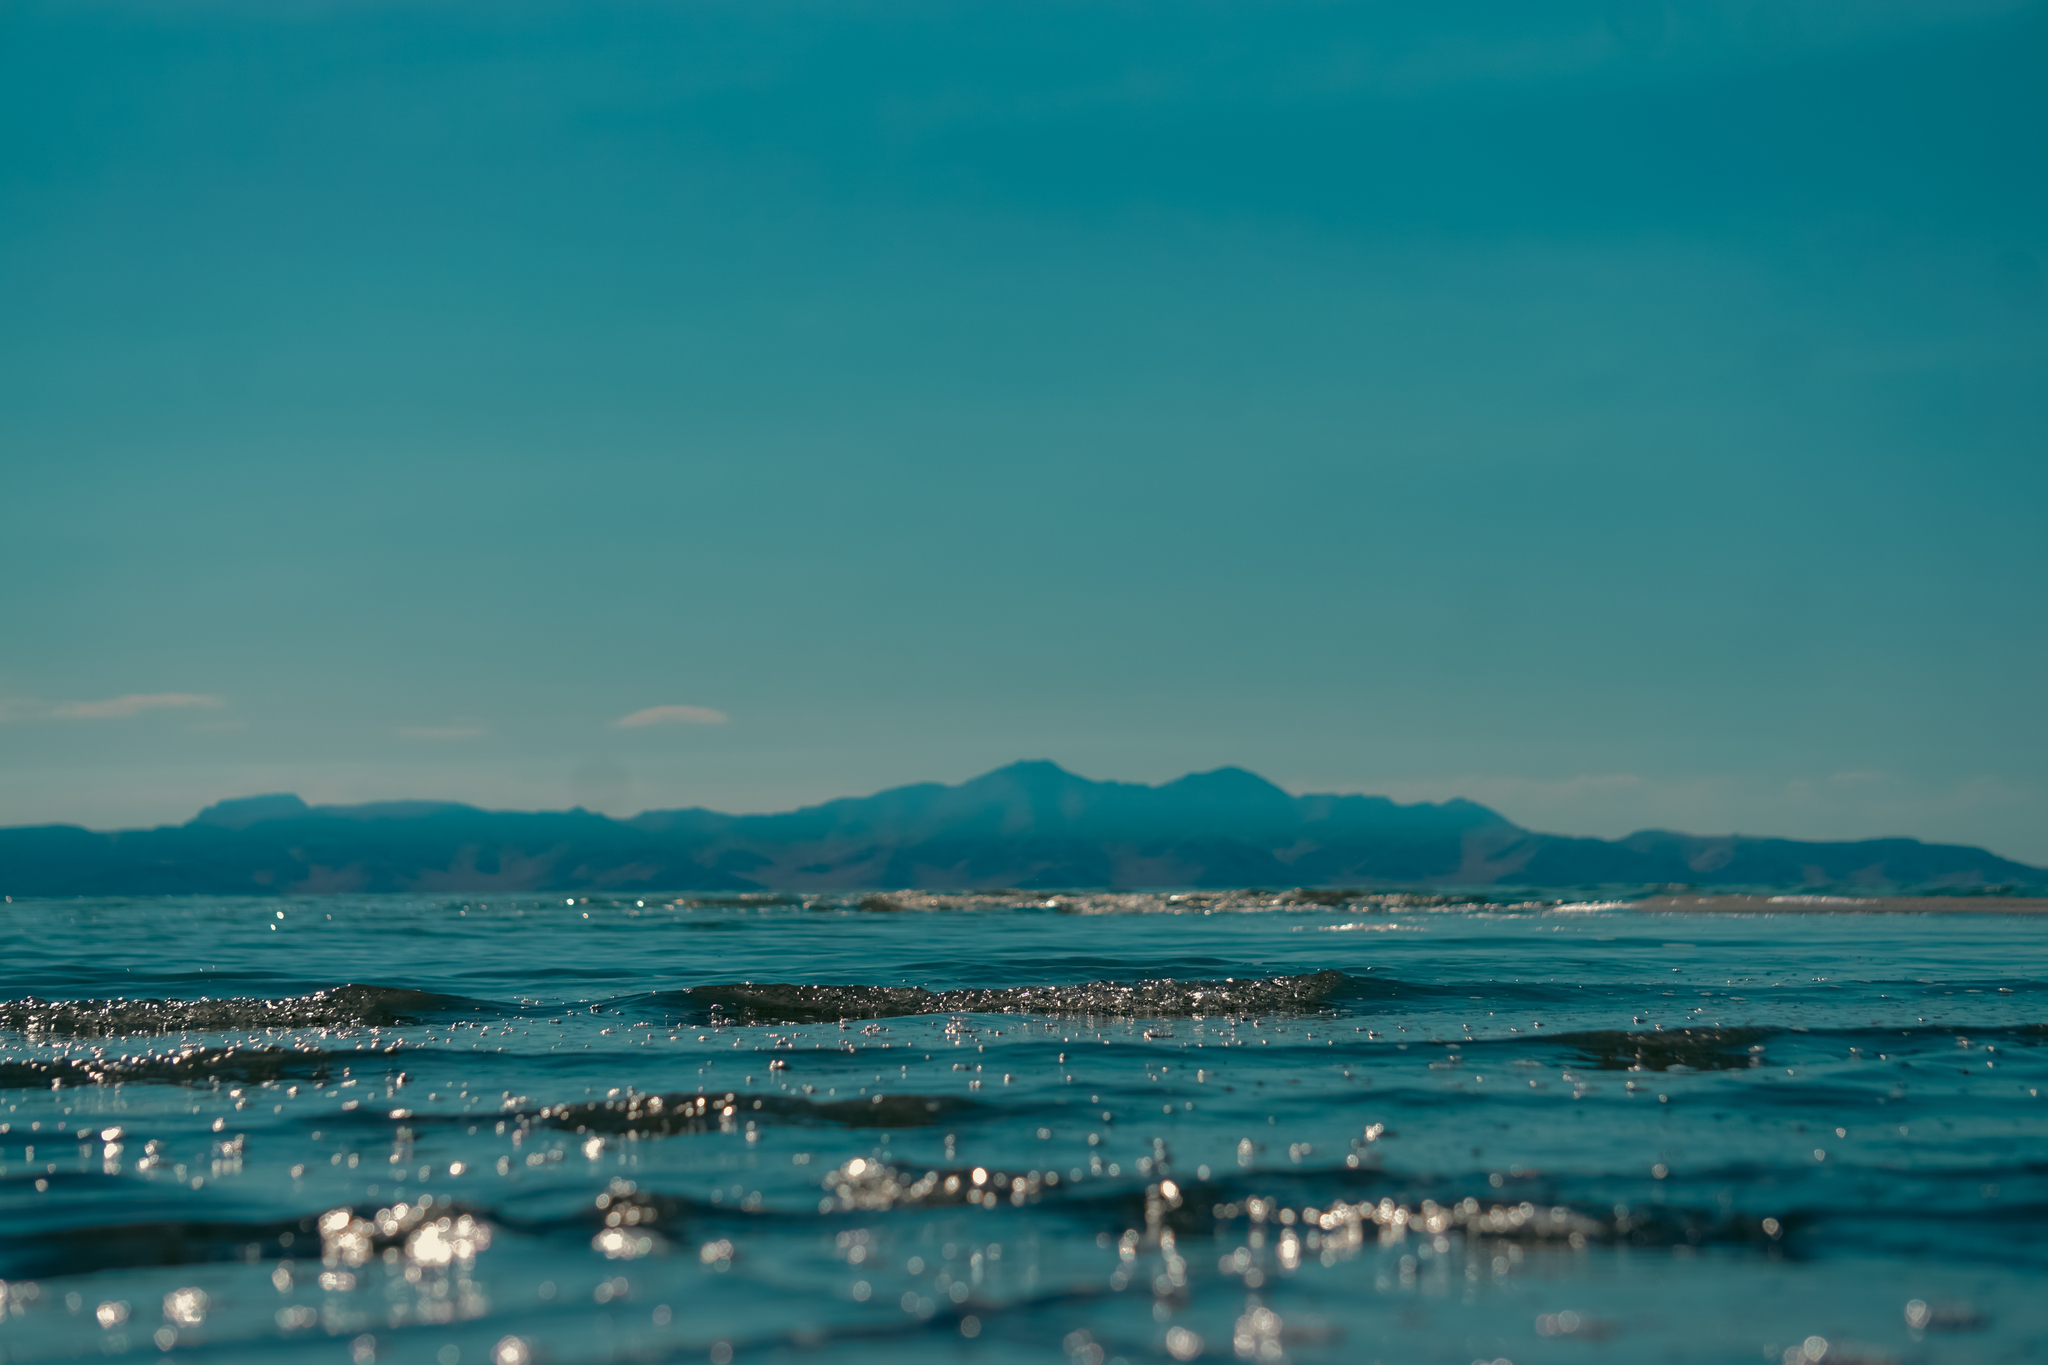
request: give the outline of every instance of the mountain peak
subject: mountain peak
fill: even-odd
[[[1050,760],[1021,760],[992,770],[960,785],[966,786],[1000,780],[1017,782],[1031,788],[1049,787],[1077,782],[1093,784],[1090,779],[1082,778]]]
[[[1264,777],[1238,766],[1225,766],[1203,772],[1191,773],[1159,786],[1160,791],[1225,795],[1241,799],[1268,801],[1276,798],[1292,802],[1294,798],[1283,789]]]

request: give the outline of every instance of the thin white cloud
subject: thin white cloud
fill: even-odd
[[[457,741],[482,737],[489,733],[483,726],[465,725],[453,725],[437,727],[401,727],[396,731],[401,737],[429,741]]]
[[[708,707],[678,704],[649,707],[621,718],[615,724],[622,728],[635,728],[654,725],[673,724],[714,725],[728,723],[729,717],[724,713]]]
[[[61,703],[48,712],[53,717],[65,719],[99,720],[131,718],[146,711],[161,709],[219,708],[225,705],[224,698],[207,694],[166,693],[162,694],[132,694],[99,701],[76,701]]]

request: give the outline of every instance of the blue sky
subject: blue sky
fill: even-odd
[[[2048,536],[2048,7],[1997,3],[1494,5],[16,4],[0,24],[0,822],[157,823],[229,794],[292,789],[318,801],[432,795],[506,807],[765,809],[1046,756],[1090,776],[1150,781],[1235,762],[1297,789],[1476,798],[1538,829],[1613,835],[1637,828],[1962,840],[2048,864]]]

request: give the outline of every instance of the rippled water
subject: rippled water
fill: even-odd
[[[1252,895],[1192,897],[462,901],[413,897],[9,903],[0,912],[0,1361],[167,1354],[212,1360],[481,1362],[836,1358],[1053,1361],[1952,1361],[2039,1360],[2048,1349],[2048,1026],[2042,921],[2002,916],[1665,916],[1606,906],[1453,907],[1388,900],[1301,906]]]

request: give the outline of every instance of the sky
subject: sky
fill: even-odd
[[[2048,6],[1979,0],[1598,4],[652,3],[11,0],[0,8],[0,823],[176,823],[218,798],[292,790],[315,802],[438,797],[500,808],[765,810],[1047,757],[1089,777],[1151,782],[1236,763],[1293,789],[1481,800],[1533,829],[1613,836],[1643,827],[1825,838],[1919,836],[2048,861]]]

